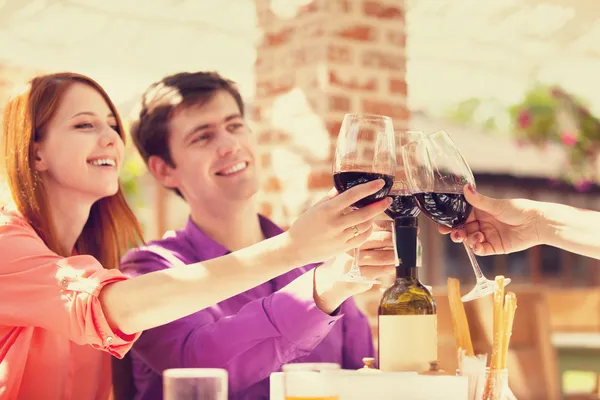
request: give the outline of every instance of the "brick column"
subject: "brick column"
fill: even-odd
[[[263,171],[263,211],[281,225],[287,226],[303,211],[332,187],[332,158],[340,125],[345,113],[370,113],[387,115],[393,118],[395,130],[407,129],[409,114],[406,103],[407,86],[405,80],[405,27],[404,0],[321,0],[305,1],[281,0],[256,0],[258,20],[263,33],[262,41],[258,46],[256,65],[256,96],[251,118],[256,124]],[[372,318],[377,306],[379,292],[375,290],[371,296],[363,296],[361,304],[370,303],[368,313]]]
[[[409,115],[406,105],[404,8],[402,0],[373,1],[353,0],[314,0],[294,9],[294,1],[256,0],[259,23],[264,36],[258,47],[255,69],[257,86],[252,119],[256,122],[263,170],[263,210],[279,223],[287,226],[300,213],[332,186],[331,165],[336,139],[343,116],[348,112],[384,114],[393,117],[395,129],[406,129]],[[284,4],[286,13],[296,15],[278,15],[277,4]]]

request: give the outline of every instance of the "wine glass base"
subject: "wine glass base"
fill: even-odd
[[[462,302],[466,302],[474,300],[493,294],[496,290],[498,286],[495,281],[490,280],[486,280],[477,283],[475,287],[467,294],[461,297]],[[504,278],[504,286],[508,285],[512,280],[509,278]]]
[[[349,273],[347,273],[339,278],[338,280],[342,282],[356,283],[367,284],[381,284],[381,282],[375,279],[366,278],[361,275],[357,275]]]

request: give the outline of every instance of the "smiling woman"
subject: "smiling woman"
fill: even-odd
[[[89,78],[75,74],[55,74],[50,79],[38,78],[33,80],[29,92],[17,97],[6,105],[3,134],[7,180],[17,208],[37,233],[48,245],[49,249],[63,256],[71,255],[73,249],[93,255],[104,265],[118,266],[119,255],[126,246],[137,242],[141,236],[141,231],[119,188],[117,163],[123,158],[123,127],[115,107],[101,87]],[[113,160],[114,167],[104,171],[92,163],[101,158]],[[76,212],[84,213],[83,219],[88,228],[72,227]],[[74,231],[61,242],[56,232]],[[66,220],[57,219],[57,211],[73,217]],[[24,112],[27,108],[36,110],[32,118]],[[82,200],[73,204],[73,195]],[[98,240],[98,232],[102,232],[103,238]],[[88,229],[92,224],[97,230]]]

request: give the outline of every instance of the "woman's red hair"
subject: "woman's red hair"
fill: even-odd
[[[1,145],[4,152],[4,170],[12,199],[18,211],[27,220],[50,249],[58,254],[66,257],[72,255],[73,249],[62,249],[50,218],[48,198],[42,182],[34,166],[34,142],[44,139],[48,125],[55,114],[66,91],[73,83],[81,83],[96,89],[103,97],[115,116],[121,138],[125,140],[123,125],[116,108],[103,88],[91,78],[79,74],[66,72],[39,76],[32,80],[25,91],[10,99],[4,110]],[[128,248],[143,241],[141,228],[134,214],[128,205],[121,187],[115,195],[100,199],[92,206],[89,217],[75,245],[75,249],[78,254],[88,254],[94,256],[106,269],[118,268],[121,256]]]

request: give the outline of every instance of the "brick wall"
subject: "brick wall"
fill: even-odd
[[[409,114],[406,103],[407,87],[405,79],[405,40],[404,0],[371,1],[367,0],[314,0],[297,7],[295,13],[288,7],[294,7],[294,1],[288,1],[286,16],[280,16],[274,10],[271,0],[256,0],[258,20],[263,33],[262,41],[258,46],[255,68],[257,85],[253,116],[260,145],[263,181],[262,210],[277,222],[285,226],[290,224],[306,207],[321,197],[332,185],[332,158],[340,125],[345,113],[370,113],[387,115],[393,118],[395,130],[407,129]],[[377,288],[356,299],[376,328],[376,311],[381,292]]]

